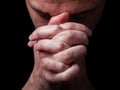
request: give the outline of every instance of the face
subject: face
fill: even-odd
[[[75,22],[84,24],[91,29],[93,29],[98,21],[101,15],[104,5],[105,0],[26,0],[27,7],[29,12],[34,25],[36,26],[34,27],[37,27],[48,24],[50,18],[53,16],[60,14],[64,12],[68,12],[70,15],[69,21],[71,22]]]

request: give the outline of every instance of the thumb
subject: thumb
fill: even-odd
[[[58,15],[51,18],[48,24],[51,25],[58,24],[58,25],[66,22],[67,20],[68,22],[69,17],[69,13],[65,12],[63,13],[62,13]]]

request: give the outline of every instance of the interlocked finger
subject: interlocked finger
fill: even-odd
[[[67,30],[65,31],[64,31],[60,33],[59,33],[55,36],[53,38],[54,40],[59,41],[66,43],[71,46],[80,44],[84,45],[88,45],[88,41],[89,43],[87,35],[83,32],[75,30]]]
[[[58,41],[49,39],[42,39],[44,40],[39,40],[35,45],[35,49],[39,50],[40,51],[44,51],[49,53],[53,53],[51,54],[59,52],[66,49],[70,47],[70,46],[63,42]]]

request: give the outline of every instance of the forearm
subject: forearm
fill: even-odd
[[[36,75],[32,75],[32,73],[29,79],[26,83],[22,89],[23,90],[59,90],[59,88],[60,84],[56,83],[54,83],[54,84],[49,82],[46,80],[42,78],[38,78],[34,76]],[[38,79],[39,79],[39,80],[38,81]]]

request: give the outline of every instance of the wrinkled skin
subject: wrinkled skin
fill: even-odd
[[[89,42],[88,37],[92,35],[92,29],[94,28],[98,21],[101,15],[104,5],[104,0],[26,0],[26,4],[32,20],[35,27],[36,28],[29,37],[28,47],[33,47],[34,51],[34,61],[35,61],[33,70],[28,80],[22,90],[92,90],[94,89],[88,79],[86,70],[85,65],[85,56],[87,53],[87,47],[85,46],[89,45]]]

